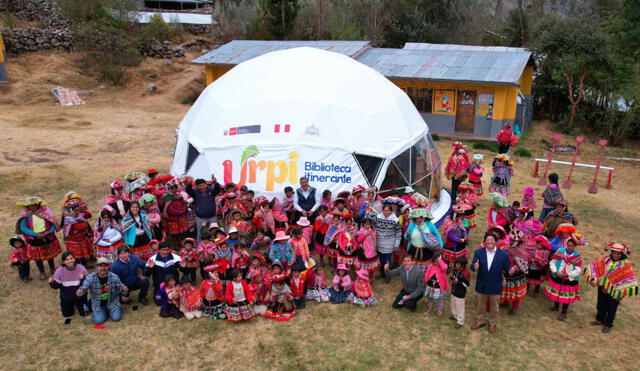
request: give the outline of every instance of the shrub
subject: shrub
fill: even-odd
[[[530,150],[526,148],[522,147],[517,147],[514,153],[517,156],[521,157],[525,157],[529,158],[532,157],[532,154]]]
[[[151,18],[149,23],[143,27],[141,34],[141,41],[146,42],[153,40],[164,41],[173,41],[178,35],[176,28],[172,25],[165,22],[161,16],[155,13]]]
[[[498,144],[494,142],[475,142],[472,144],[472,148],[476,149],[485,150],[493,152],[498,152]]]
[[[440,141],[441,138],[440,137],[437,133],[432,133],[431,136],[433,141]]]

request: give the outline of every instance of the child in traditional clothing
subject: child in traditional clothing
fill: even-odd
[[[9,244],[13,249],[11,253],[10,259],[10,263],[12,267],[16,268],[18,272],[19,279],[24,282],[32,280],[30,276],[30,263],[28,257],[26,245],[23,239],[19,236],[15,236],[9,240]]]
[[[173,300],[173,292],[177,290],[176,280],[173,275],[167,275],[164,281],[160,285],[159,294],[160,298],[161,308],[159,315],[164,318],[168,318],[172,317],[176,319],[179,319],[183,317],[183,313],[179,309],[179,300]]]
[[[484,156],[481,154],[474,154],[471,162],[468,168],[469,181],[472,185],[477,196],[480,197],[483,195],[482,178],[484,170],[482,166],[484,162]]]
[[[227,244],[235,247],[237,244],[241,242],[239,233],[238,229],[234,226],[230,226],[228,230],[227,240]]]
[[[87,297],[86,294],[80,297],[76,295],[77,290],[80,288],[85,277],[89,274],[83,265],[77,263],[73,253],[67,251],[62,254],[62,265],[56,270],[54,274],[48,281],[51,288],[60,290],[60,305],[62,314],[65,319],[65,324],[69,324],[76,309],[81,316],[88,315]]]
[[[271,302],[267,310],[264,315],[265,318],[272,319],[280,322],[287,321],[294,317],[296,312],[296,308],[293,302],[293,295],[290,287],[286,284],[284,279],[278,279],[272,284]]]
[[[525,219],[529,217],[534,218],[534,212],[537,206],[534,195],[534,189],[531,187],[526,187],[523,192],[523,195],[521,203],[520,212],[528,214],[523,218]]]
[[[356,273],[357,277],[353,284],[353,290],[354,294],[353,299],[353,303],[359,305],[364,308],[373,305],[377,304],[377,300],[372,291],[370,284],[370,273],[365,269],[359,269]]]
[[[369,280],[373,280],[374,272],[380,267],[380,261],[377,254],[376,248],[378,243],[376,231],[372,227],[372,220],[368,218],[364,219],[362,228],[356,233],[356,241],[360,246],[355,264],[356,269],[364,269],[368,272]]]
[[[241,210],[234,210],[232,213],[232,217],[231,226],[236,228],[238,232],[240,242],[247,244],[252,242],[254,237],[253,236],[253,229],[252,224],[242,219],[247,216]]]
[[[468,233],[464,227],[461,219],[452,220],[449,215],[445,220],[443,227],[444,244],[443,245],[442,256],[443,260],[449,264],[453,264],[459,256],[468,259],[469,254],[467,245]]]
[[[293,217],[295,213],[294,202],[294,191],[292,187],[288,186],[284,188],[284,197],[281,202],[281,207],[282,211],[286,214],[288,222],[293,225]]]
[[[182,241],[182,248],[179,255],[181,259],[180,266],[180,270],[183,274],[183,278],[188,277],[190,278],[191,282],[195,282],[196,278],[196,272],[199,267],[199,258],[197,250],[195,249],[196,241],[192,238],[187,238]]]
[[[318,209],[318,215],[315,220],[313,228],[313,232],[312,239],[314,246],[314,250],[318,255],[320,268],[325,266],[324,258],[327,254],[327,247],[324,243],[325,237],[331,223],[331,218],[327,217],[328,209],[326,205],[321,205]]]
[[[95,224],[93,231],[93,243],[96,247],[96,257],[99,258],[103,257],[108,259],[111,263],[117,259],[117,250],[123,243],[123,235],[121,231],[121,226],[113,219],[112,215],[113,209],[109,210],[110,209],[104,209],[100,212],[99,217]],[[148,259],[150,257],[140,257],[144,260]]]
[[[332,282],[333,286],[329,288],[330,298],[331,303],[335,304],[339,304],[344,302],[348,300],[351,294],[352,284],[350,276],[348,274],[348,267],[344,264],[338,264],[336,272]]]
[[[234,249],[227,242],[226,238],[222,237],[215,240],[214,242],[217,246],[217,249],[215,251],[215,255],[214,262],[220,259],[224,259],[228,262],[227,266],[229,267],[223,275],[221,272],[221,279],[226,280],[230,279],[229,275],[232,269],[230,267],[232,262],[232,258],[234,253]]]
[[[440,254],[436,253],[426,271],[424,276],[425,286],[426,286],[424,295],[427,299],[426,306],[427,312],[431,312],[434,301],[437,306],[437,315],[440,316],[443,314],[443,308],[444,298],[448,295],[449,285],[447,278],[447,273],[448,265],[442,258]]]
[[[311,271],[307,273],[307,300],[314,300],[319,303],[322,302],[328,302],[330,298],[330,294],[327,289],[325,275],[323,270],[317,267],[313,267]]]
[[[245,244],[241,242],[237,245],[234,253],[232,257],[231,268],[237,270],[241,271],[244,277],[245,277],[249,269],[250,262],[251,258],[248,252],[247,252]]]
[[[476,228],[475,216],[475,211],[477,207],[477,197],[471,183],[465,181],[460,184],[458,188],[458,192],[453,209],[456,218],[461,220],[465,229],[470,230]]]
[[[489,188],[489,192],[496,192],[506,196],[510,196],[510,180],[514,173],[513,168],[513,162],[507,154],[498,154],[495,158],[493,164],[493,171],[494,171]]]
[[[200,268],[200,273],[203,280],[207,280],[209,277],[209,273],[203,268],[213,263],[215,255],[216,246],[212,239],[213,237],[210,231],[203,230],[200,235],[201,241],[196,250],[198,257],[199,264]]]
[[[253,309],[256,314],[263,316],[266,312],[271,301],[271,283],[262,275],[258,274],[258,275],[253,276],[252,282],[249,286],[253,296],[255,300],[254,302]]]
[[[305,307],[306,295],[306,281],[301,272],[306,270],[305,266],[297,263],[292,267],[291,277],[290,275],[289,280],[289,285],[292,291],[293,299],[294,304],[297,309],[302,309]]]
[[[341,216],[337,215],[331,215],[331,224],[328,228],[324,240],[324,245],[327,246],[327,254],[330,266],[333,271],[337,264],[338,251],[337,242],[337,236],[340,231],[341,221]]]
[[[524,233],[518,229],[514,228],[508,233],[508,244],[502,249],[508,253],[511,268],[508,272],[504,274],[504,283],[500,299],[501,301],[500,307],[505,308],[511,307],[508,312],[509,315],[515,315],[518,311],[520,303],[526,295],[527,291],[526,287],[527,281],[526,277],[532,256],[525,249],[523,245]]]
[[[256,315],[252,307],[253,300],[253,295],[246,282],[242,278],[242,272],[235,270],[231,274],[231,281],[226,286],[226,294],[227,310],[226,315],[228,320],[232,322],[238,322],[252,319]]]
[[[260,275],[266,279],[268,275],[269,269],[268,271],[266,260],[263,255],[258,253],[254,253],[251,257],[250,263],[248,271],[246,275],[246,279],[252,282],[256,275]]]
[[[606,333],[610,332],[614,322],[618,306],[623,299],[627,297],[636,296],[639,294],[639,285],[632,266],[628,258],[630,254],[630,249],[627,245],[617,242],[608,244],[604,251],[609,251],[610,255],[601,258],[593,262],[585,269],[584,276],[591,286],[598,287],[597,312],[595,320],[591,322],[591,326],[602,326],[602,332]]]
[[[547,238],[542,235],[537,235],[534,240],[536,245],[536,249],[533,254],[532,258],[532,262],[527,275],[527,283],[529,288],[533,286],[533,291],[529,294],[533,297],[537,297],[540,289],[540,285],[544,282],[547,274],[551,249],[551,245]]]
[[[203,303],[202,316],[213,319],[226,319],[225,310],[225,303],[223,283],[219,276],[219,272],[217,270],[208,271],[208,278],[202,281],[199,291]]]
[[[466,266],[467,264],[467,258],[463,256],[460,256],[456,258],[453,271],[450,275],[452,289],[451,290],[451,303],[450,301],[452,315],[449,319],[456,321],[455,329],[463,328],[465,313],[465,302],[466,290],[469,285],[470,277],[470,273]]]
[[[283,280],[286,279],[287,275],[283,267],[282,263],[276,261],[271,265],[271,269],[267,275],[267,279],[272,283],[279,280]]]
[[[301,228],[293,228],[291,232],[292,236],[289,242],[294,250],[295,256],[295,263],[302,265],[309,260],[310,255],[309,251],[308,240],[304,236]]]
[[[556,251],[552,259],[549,263],[551,274],[550,279],[545,287],[545,293],[555,304],[549,309],[552,311],[558,311],[561,303],[563,308],[556,320],[562,321],[566,319],[567,311],[570,303],[580,300],[579,285],[579,277],[582,270],[582,258],[580,253],[575,250],[579,242],[575,237],[571,237],[565,243],[566,247],[560,248]]]
[[[359,247],[355,238],[356,234],[345,230],[339,233],[337,239],[337,243],[339,248],[338,257],[338,265],[343,264],[349,269],[354,266],[355,266],[356,258],[358,254]]]
[[[86,211],[86,205],[84,205],[77,199],[73,199],[69,202],[76,201],[71,204],[72,212],[65,216],[61,227],[63,228],[63,239],[67,250],[73,252],[79,261],[83,266],[87,266],[87,259],[95,255],[93,245],[93,232],[88,220],[92,215]]]
[[[272,239],[270,237],[266,236],[263,229],[256,229],[256,236],[251,245],[251,249],[265,257],[267,257],[273,245]]]
[[[179,301],[179,308],[180,310],[188,320],[196,319],[202,317],[202,300],[200,294],[197,289],[192,286],[192,279],[188,276],[182,277],[181,284],[172,293],[172,298]]]
[[[286,270],[296,261],[296,257],[293,248],[289,242],[290,236],[286,235],[285,231],[278,231],[274,239],[274,244],[270,251],[269,256],[272,262],[280,262],[285,270]]]

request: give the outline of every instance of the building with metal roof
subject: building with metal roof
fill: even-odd
[[[406,43],[403,49],[373,48],[369,41],[253,41],[235,40],[196,59],[192,63],[205,65],[207,85],[211,83],[234,66],[246,60],[277,50],[307,46],[333,51],[349,56],[379,72],[405,91],[430,127],[432,131],[446,133],[462,133],[471,136],[494,138],[506,122],[513,123],[522,131],[531,123],[533,103],[532,95],[533,62],[530,52],[523,48],[419,43]]]
[[[1,32],[0,34],[0,84],[6,84],[9,82],[8,79],[8,75],[7,70],[5,65],[6,59],[6,53],[3,38]]]

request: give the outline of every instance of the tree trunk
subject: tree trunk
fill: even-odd
[[[578,104],[580,103],[584,96],[584,81],[588,74],[588,70],[587,66],[583,66],[583,67],[578,86],[578,96],[574,97],[573,77],[571,76],[563,69],[563,75],[565,79],[567,86],[568,92],[567,96],[571,104],[571,109],[568,121],[568,126],[572,127],[574,122]]]
[[[520,29],[520,35],[521,47],[525,47],[526,45],[526,38],[524,20],[523,0],[518,0],[518,10]]]

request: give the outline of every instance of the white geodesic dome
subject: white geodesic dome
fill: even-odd
[[[208,179],[213,173],[220,181],[245,184],[258,193],[270,196],[281,194],[285,186],[296,186],[300,176],[307,176],[314,187],[333,191],[350,190],[356,185],[376,185],[382,190],[401,189],[410,184],[419,192],[437,200],[440,195],[440,158],[430,137],[427,125],[406,94],[381,74],[345,55],[308,47],[302,47],[271,52],[239,64],[206,88],[183,119],[177,131],[177,141],[171,172],[175,175],[186,175]]]

